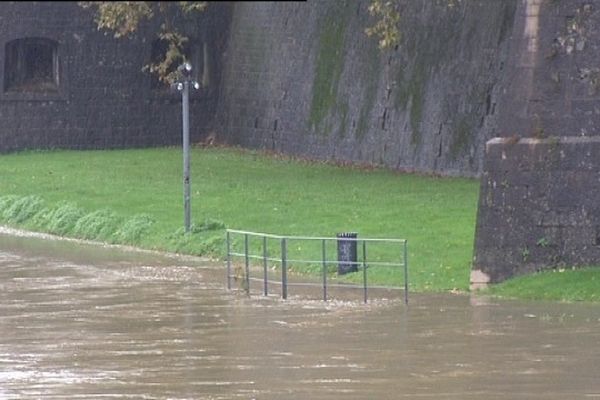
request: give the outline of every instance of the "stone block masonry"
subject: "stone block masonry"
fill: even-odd
[[[542,139],[495,138],[487,142],[484,168],[481,184],[473,270],[471,277],[472,285],[500,282],[510,277],[548,269],[599,264],[600,251],[600,136],[588,137],[553,137]]]
[[[67,148],[72,149],[100,149],[179,145],[181,141],[181,95],[164,88],[153,88],[153,78],[141,68],[151,60],[152,46],[159,28],[157,22],[143,24],[131,38],[117,40],[109,33],[98,31],[91,12],[83,9],[75,2],[2,2],[0,6],[0,117],[0,153],[29,149]],[[199,19],[198,26],[205,29],[204,33],[200,32],[192,39],[206,42],[213,62],[211,72],[212,86],[194,93],[191,102],[191,136],[193,142],[201,141],[211,128],[215,111],[217,90],[220,74],[221,37],[227,35],[229,6],[218,4],[210,7]],[[38,84],[41,76],[43,84]]]
[[[375,164],[399,170],[429,172],[450,175],[476,176],[481,170],[485,141],[495,136],[496,103],[502,92],[502,79],[517,0],[475,0],[457,2],[453,8],[443,1],[398,0],[402,15],[402,42],[397,48],[381,51],[377,48],[377,39],[365,36],[364,29],[376,22],[367,11],[371,0],[310,0],[306,2],[240,2],[235,4],[217,114],[220,140],[245,147],[264,149],[315,159]]]
[[[600,34],[597,28],[600,23],[599,2],[584,0],[520,0],[515,13],[504,77],[503,91],[497,102],[499,112],[496,121],[496,139],[487,142],[484,158],[476,233],[474,262],[471,276],[472,288],[482,284],[500,282],[508,278],[546,269],[580,266],[600,265],[600,110],[598,57],[600,46]]]

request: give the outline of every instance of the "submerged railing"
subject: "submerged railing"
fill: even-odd
[[[372,268],[394,268],[401,269],[404,277],[403,287],[389,286],[369,286],[372,288],[404,290],[404,303],[408,304],[408,264],[407,239],[358,238],[354,236],[330,237],[286,236],[227,229],[226,234],[227,258],[227,289],[232,290],[232,278],[241,281],[243,289],[250,293],[250,281],[262,281],[262,292],[266,297],[269,293],[269,284],[281,284],[281,298],[287,299],[289,286],[304,286],[321,287],[323,300],[328,301],[328,288],[338,287],[362,289],[364,302],[368,301],[368,270]],[[362,285],[334,283],[335,277],[331,277],[331,267],[337,268],[339,274],[341,266],[351,266],[360,275],[359,279],[354,275],[352,280],[363,280]],[[321,283],[299,282],[288,282],[288,271],[292,268],[305,272],[309,270],[313,272],[319,271],[321,275]],[[254,266],[262,266],[262,278],[251,277],[251,266],[252,260]],[[354,244],[355,259],[347,259],[347,243]],[[277,279],[272,278],[278,266],[280,270]],[[243,259],[243,263],[234,264],[234,258]],[[331,254],[336,254],[336,259],[331,259]]]

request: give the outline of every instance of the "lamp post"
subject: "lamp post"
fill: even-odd
[[[191,76],[192,67],[190,63],[186,62],[178,67],[179,75],[179,79],[173,85],[182,95],[182,116],[183,156],[183,175],[184,197],[184,225],[186,233],[190,231],[191,225],[190,183],[190,157],[189,153],[190,149],[189,130],[189,96],[190,88],[199,89],[199,85]]]

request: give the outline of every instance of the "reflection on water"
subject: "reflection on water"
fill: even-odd
[[[0,399],[127,399],[479,399],[551,399],[600,398],[600,306],[506,302],[461,296],[412,296],[408,308],[400,300],[374,301],[365,306],[358,301],[308,301],[300,299],[250,298],[224,291],[224,268],[191,258],[171,257],[55,241],[0,235]]]

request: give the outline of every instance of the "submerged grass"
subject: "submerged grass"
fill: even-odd
[[[136,215],[130,218],[122,218],[108,208],[87,213],[82,209],[71,203],[60,202],[52,206],[46,206],[44,201],[38,196],[27,196],[21,197],[13,195],[0,196],[0,221],[9,225],[61,235],[91,240],[97,240],[115,243],[137,244],[142,235],[150,228],[152,221],[147,215]]]
[[[71,203],[62,202],[51,208],[45,208],[34,216],[30,224],[28,224],[28,228],[39,228],[44,229],[51,233],[59,235],[65,235],[73,232],[76,224],[85,214],[84,210]]]
[[[285,235],[335,236],[338,232],[358,232],[359,237],[387,237],[408,239],[411,290],[422,291],[467,290],[472,251],[478,190],[477,180],[409,175],[385,170],[335,166],[264,155],[258,152],[220,148],[192,149],[192,215],[194,228],[189,235],[182,232],[183,218],[181,150],[176,148],[130,150],[22,152],[0,156],[0,223],[60,235],[136,245],[147,248],[224,258],[224,227]],[[403,281],[400,271],[391,272],[373,268],[369,273],[369,282],[401,285]]]

